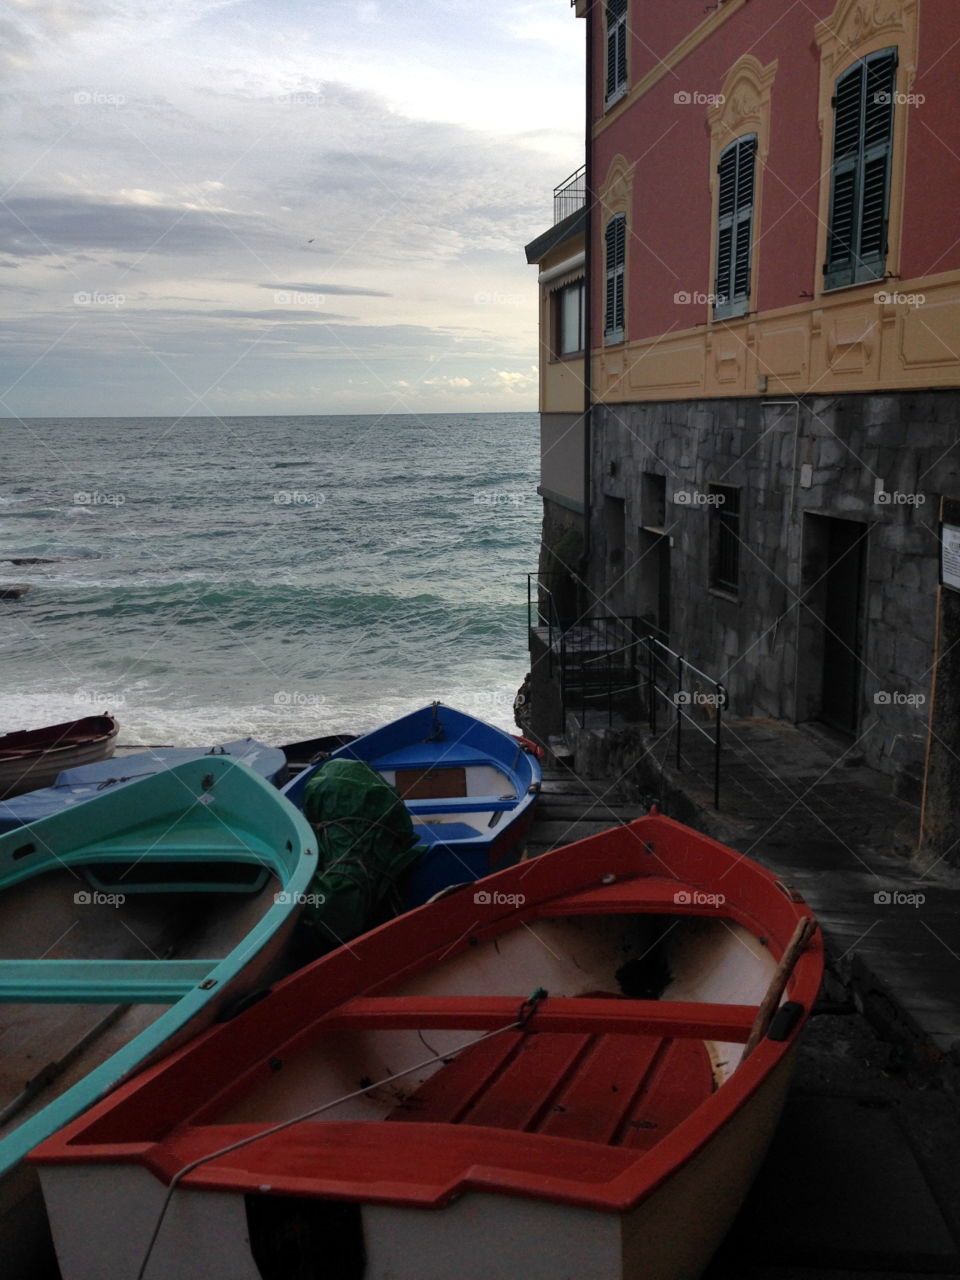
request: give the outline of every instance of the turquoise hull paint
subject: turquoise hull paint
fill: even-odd
[[[111,1057],[0,1141],[0,1177],[9,1172],[33,1147],[75,1117],[160,1050],[216,1000],[285,926],[293,923],[315,868],[315,837],[305,819],[278,791],[246,766],[228,757],[204,757],[181,765],[0,836],[0,890],[55,869],[82,867],[84,863],[145,861],[223,863],[254,862],[270,869],[282,888],[258,922],[225,958],[207,961],[0,961],[0,998],[44,1001],[168,1003],[171,1008]],[[78,892],[85,892],[85,882],[78,872]]]

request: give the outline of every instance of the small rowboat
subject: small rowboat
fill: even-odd
[[[36,1252],[44,1220],[36,1176],[21,1161],[28,1151],[134,1071],[202,1027],[257,986],[278,961],[315,868],[315,839],[304,819],[266,781],[228,756],[203,756],[0,836],[0,1175],[0,1250],[5,1278],[39,1276]]]
[[[475,880],[518,861],[532,817],[542,777],[538,759],[524,742],[472,716],[436,702],[331,751],[329,759],[354,759],[367,763],[394,785],[410,811],[417,837],[427,850],[409,873],[405,897],[408,906],[418,905],[452,884]],[[301,808],[306,784],[325,762],[304,769],[283,791],[287,798]]]
[[[284,749],[267,746],[250,737],[208,747],[185,748],[157,747],[65,770],[58,775],[53,785],[0,802],[0,833],[36,821],[100,795],[109,790],[128,785],[137,780],[192,759],[218,755],[231,756],[278,786],[286,780],[287,764]]]
[[[797,896],[751,860],[667,818],[651,816],[513,867],[395,919],[293,975],[257,1004],[133,1080],[35,1151],[64,1280],[201,1280],[275,1280],[294,1275],[356,1280],[691,1280],[700,1274],[740,1204],[775,1126],[800,1034],[821,983],[824,953],[812,914]]]
[[[106,714],[92,716],[39,729],[13,732],[0,736],[0,799],[49,786],[64,769],[105,759],[112,754],[120,725],[113,716]]]

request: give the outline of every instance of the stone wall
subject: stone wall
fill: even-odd
[[[865,533],[857,730],[849,751],[895,777],[917,803],[925,748],[938,581],[938,514],[940,493],[957,488],[956,465],[945,463],[958,439],[960,396],[954,391],[803,398],[785,403],[754,398],[595,406],[589,585],[620,614],[639,614],[645,592],[642,526],[658,525],[644,472],[666,478],[665,532],[670,536],[670,646],[727,687],[732,714],[800,721],[818,718],[822,684],[824,548],[817,543],[833,528],[824,517],[856,522]],[[710,484],[740,486],[740,591],[735,599],[710,587]],[[607,498],[623,501],[623,548],[611,549],[610,511],[621,510]]]

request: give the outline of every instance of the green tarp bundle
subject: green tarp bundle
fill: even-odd
[[[403,909],[397,886],[401,875],[425,849],[418,843],[411,817],[396,790],[366,763],[347,759],[334,759],[320,768],[304,788],[303,811],[318,837],[318,869],[308,889],[308,902],[302,918],[305,929],[313,936],[318,953],[341,944]]]

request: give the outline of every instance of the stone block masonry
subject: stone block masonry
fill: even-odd
[[[594,407],[589,585],[614,613],[641,616],[660,610],[672,648],[727,686],[733,714],[823,721],[847,733],[855,757],[892,776],[915,776],[922,767],[929,709],[938,589],[938,520],[941,498],[960,498],[958,470],[943,463],[957,454],[960,392],[947,390],[766,400],[756,398],[598,405]],[[660,523],[649,495],[665,485],[665,532],[669,539],[669,562],[650,554],[649,530]],[[738,585],[724,584],[717,563],[721,540],[728,557],[735,542]],[[724,517],[723,498],[740,508]]]

